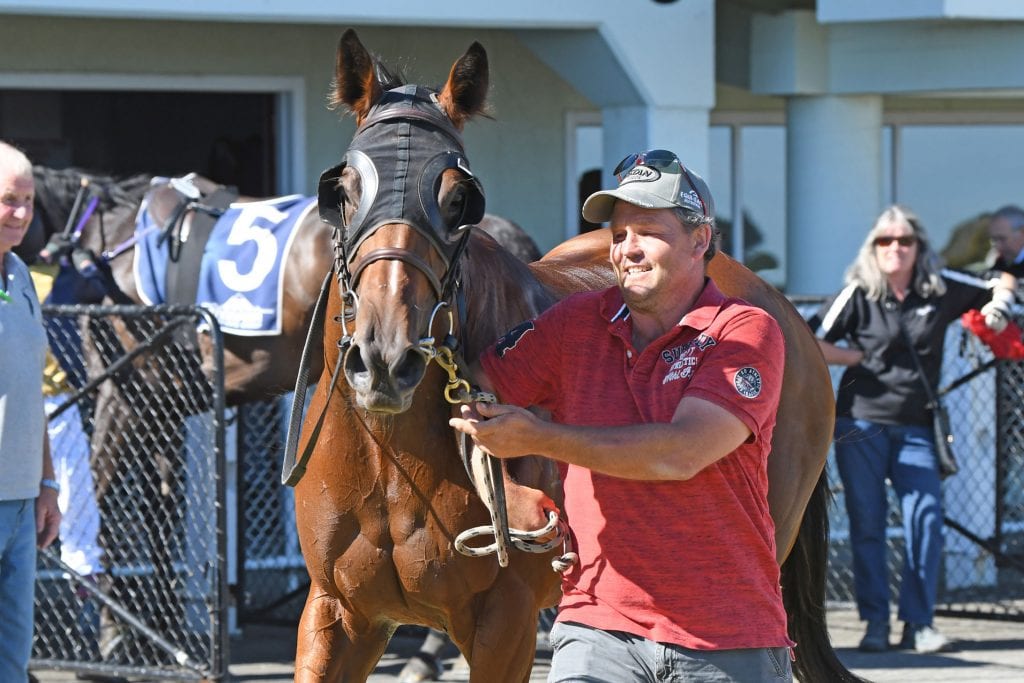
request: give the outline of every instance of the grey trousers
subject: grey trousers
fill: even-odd
[[[723,650],[713,651],[688,649],[677,645],[659,643],[619,631],[603,631],[575,623],[557,622],[549,635],[554,654],[547,683],[681,683],[693,681],[721,683],[757,683],[793,680],[789,647]]]

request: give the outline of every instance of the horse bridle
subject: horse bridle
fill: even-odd
[[[321,219],[332,226],[336,270],[345,306],[345,318],[352,319],[359,304],[355,290],[360,276],[368,265],[381,260],[402,261],[424,274],[432,288],[438,303],[431,320],[439,309],[453,301],[460,278],[460,260],[467,246],[471,230],[483,217],[485,202],[482,186],[472,172],[465,154],[461,135],[441,109],[433,92],[419,86],[407,85],[386,92],[360,125],[341,163],[321,174],[318,190],[318,203]],[[440,278],[424,259],[409,250],[391,247],[377,248],[359,257],[360,246],[382,226],[396,223],[405,224],[426,240],[444,263],[444,271]],[[466,191],[466,205],[457,226],[450,229],[442,216],[437,197],[442,174],[448,169],[457,169],[463,174]],[[346,167],[356,171],[362,184],[359,205],[347,221],[338,183]],[[425,341],[433,339],[428,328]]]

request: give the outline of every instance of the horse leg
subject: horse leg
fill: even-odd
[[[523,584],[519,587],[495,585],[487,594],[477,615],[474,630],[468,643],[461,640],[455,640],[468,661],[470,670],[470,683],[489,683],[495,681],[528,683],[535,658],[538,615],[531,592]]]
[[[338,683],[364,683],[385,651],[393,629],[386,624],[374,624],[346,610],[340,601],[312,584],[299,622],[294,682],[299,683],[329,682]]]

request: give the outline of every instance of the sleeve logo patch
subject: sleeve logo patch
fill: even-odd
[[[760,374],[755,368],[748,366],[740,369],[736,374],[734,378],[734,385],[739,394],[750,399],[756,398],[760,394],[762,387],[762,382]]]
[[[498,341],[495,348],[498,357],[503,358],[507,352],[515,348],[522,337],[528,332],[534,329],[534,323],[531,321],[525,321],[505,333]]]

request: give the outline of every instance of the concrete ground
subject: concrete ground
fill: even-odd
[[[969,681],[973,683],[1004,683],[1024,681],[1024,622],[936,617],[935,626],[956,643],[954,651],[933,655],[922,655],[896,650],[878,654],[861,653],[855,649],[864,630],[854,611],[842,609],[829,611],[829,627],[831,636],[840,658],[853,672],[866,679],[880,683],[947,683]],[[249,625],[241,637],[232,639],[228,680],[237,683],[287,683],[292,681],[295,637],[294,628]],[[396,635],[369,682],[374,683],[394,683],[406,660],[419,646],[421,639]],[[468,671],[455,652],[450,652],[442,681],[468,681]],[[540,646],[530,681],[545,682],[550,660],[550,651]],[[34,672],[40,683],[67,683],[76,679],[72,672]],[[894,634],[898,635],[900,625],[894,621]]]

